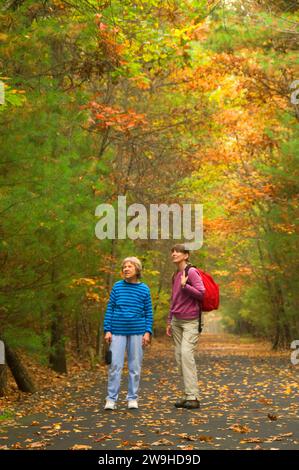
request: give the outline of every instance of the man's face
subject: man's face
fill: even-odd
[[[184,253],[175,250],[171,253],[171,257],[174,263],[180,263],[182,261],[187,261],[188,259],[188,254]]]
[[[125,279],[129,279],[135,277],[137,273],[136,274],[136,269],[135,265],[130,262],[126,262],[123,267],[123,274]]]

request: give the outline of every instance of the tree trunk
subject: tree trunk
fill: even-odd
[[[1,397],[5,396],[7,388],[7,368],[6,364],[0,364],[0,397]]]
[[[100,343],[99,348],[99,359],[100,363],[104,364],[105,360],[105,356],[108,349],[108,346],[105,340],[104,341],[104,336],[103,321],[100,325],[99,332]]]
[[[272,306],[273,317],[274,327],[274,335],[272,341],[272,350],[276,350],[280,348],[284,348],[288,347],[288,340],[290,343],[290,336],[289,327],[287,323],[286,315],[284,306],[284,302],[283,293],[279,283],[277,281],[274,285],[269,279],[265,265],[264,255],[259,240],[257,240],[257,244],[259,255],[260,261],[264,271],[264,278],[265,284],[267,288],[269,296],[269,300]],[[275,262],[272,257],[268,250],[268,256],[273,263]],[[276,261],[276,265],[278,264]]]
[[[23,392],[34,393],[36,389],[34,384],[17,353],[5,342],[5,346],[6,360],[7,364],[11,371],[17,384],[19,389]]]
[[[77,315],[75,321],[75,329],[76,347],[76,353],[79,358],[81,357],[81,343],[80,332],[80,328],[78,314]]]
[[[284,299],[282,290],[278,282],[275,287],[276,287],[276,299],[277,319],[275,337],[272,346],[272,350],[283,349],[289,349],[291,340],[291,335],[287,317],[286,318],[286,313],[284,305]]]
[[[40,311],[40,332],[42,345],[44,349],[44,351],[48,351],[48,346],[49,348],[48,341],[46,333],[47,331],[46,320],[46,313],[42,308]]]
[[[97,348],[96,350],[100,363],[102,363],[104,362],[105,354],[105,343],[104,339],[103,322],[102,318],[100,318],[98,324],[97,344]]]
[[[66,357],[65,350],[64,328],[63,321],[63,317],[62,313],[58,311],[56,304],[53,304],[52,309],[53,317],[52,315],[51,332],[51,349],[49,359],[49,364],[51,368],[55,371],[59,373],[67,373]]]
[[[165,274],[168,262],[168,260],[166,260],[163,264],[163,266],[161,270],[160,271],[159,282],[158,286],[157,295],[153,308],[154,314],[156,313],[158,305],[159,305],[161,290],[162,292],[163,282],[165,279]]]
[[[53,263],[51,277],[53,293],[54,302],[52,305],[51,332],[50,350],[49,359],[49,364],[52,369],[56,372],[61,373],[67,373],[66,357],[65,350],[64,323],[63,319],[62,306],[62,299],[66,296],[62,293],[58,293],[56,289],[56,285],[57,281],[56,277],[56,269]]]

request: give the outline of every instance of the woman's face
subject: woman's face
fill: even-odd
[[[130,279],[136,277],[137,274],[135,265],[134,264],[130,262],[126,262],[123,266],[123,274],[125,279]]]
[[[172,261],[175,263],[180,263],[182,261],[186,261],[187,263],[188,258],[188,254],[177,251],[174,250],[171,254]]]

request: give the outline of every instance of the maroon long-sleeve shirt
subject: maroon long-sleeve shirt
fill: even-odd
[[[170,310],[167,321],[169,324],[174,314],[177,319],[184,320],[190,320],[198,318],[201,308],[201,301],[205,292],[205,288],[202,280],[195,268],[190,268],[188,272],[188,281],[184,287],[181,286],[181,279],[183,272],[179,271],[175,276],[172,288],[172,294]]]

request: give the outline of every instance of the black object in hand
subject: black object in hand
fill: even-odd
[[[113,351],[109,350],[107,352],[106,350],[105,359],[105,363],[108,365],[110,365],[112,361],[112,352]]]

